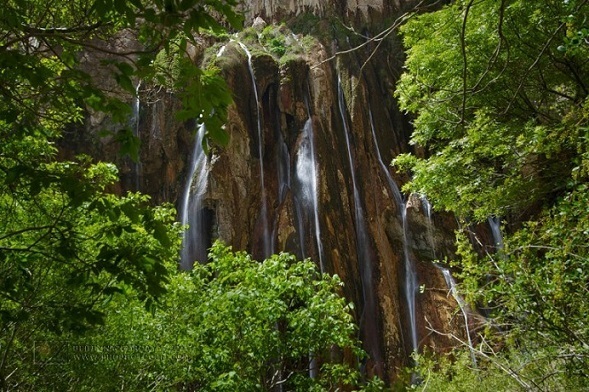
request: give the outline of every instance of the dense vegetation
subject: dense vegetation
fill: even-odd
[[[137,81],[171,84],[184,105],[178,119],[197,118],[206,123],[210,141],[224,144],[228,138],[222,129],[230,96],[222,79],[214,71],[197,68],[185,53],[197,33],[218,34],[231,26],[240,27],[241,19],[233,9],[236,0],[181,1],[141,0],[79,0],[63,2],[27,0],[7,0],[0,8],[0,271],[0,390],[261,390],[282,385],[290,389],[321,390],[338,385],[357,385],[360,381],[358,372],[344,363],[341,358],[362,358],[348,306],[339,295],[340,283],[335,277],[321,276],[310,262],[300,262],[287,255],[277,255],[260,264],[217,243],[210,253],[210,264],[196,267],[192,273],[178,273],[177,263],[182,228],[176,223],[172,205],[153,206],[148,197],[140,194],[117,195],[110,190],[118,180],[116,166],[80,156],[67,160],[58,145],[72,127],[81,126],[91,113],[105,113],[115,125],[103,134],[119,142],[122,154],[137,157],[138,141],[127,127],[132,110],[124,101],[134,95]],[[118,39],[136,43],[130,47],[113,44]],[[102,59],[89,64],[87,58]]]
[[[122,153],[136,158],[138,143],[127,126],[131,110],[122,97],[134,95],[137,80],[171,84],[184,104],[179,119],[199,118],[206,123],[210,140],[222,144],[228,140],[222,128],[230,98],[223,81],[213,70],[198,69],[185,54],[196,33],[221,34],[226,28],[241,27],[234,0],[78,0],[66,2],[7,0],[0,9],[0,341],[0,390],[269,390],[280,385],[287,390],[320,390],[361,384],[360,374],[348,364],[362,358],[348,307],[339,295],[339,279],[318,274],[311,263],[297,261],[287,255],[276,255],[261,263],[217,243],[210,253],[210,263],[183,274],[176,270],[181,231],[171,205],[155,206],[142,194],[117,195],[109,191],[118,179],[116,167],[81,156],[65,161],[57,147],[69,128],[82,124],[90,113],[104,112],[118,125],[104,133],[120,143]],[[458,259],[446,261],[461,271],[461,290],[471,304],[485,310],[489,321],[474,347],[465,347],[448,358],[418,357],[421,390],[583,390],[589,375],[589,213],[589,24],[589,0],[458,0],[440,10],[413,18],[401,29],[407,49],[406,69],[395,91],[402,108],[414,116],[413,142],[425,153],[397,157],[396,167],[412,171],[412,180],[404,189],[427,195],[436,209],[455,213],[464,225],[457,235]],[[471,242],[489,216],[502,218],[505,242],[496,252],[477,251]],[[269,28],[263,34],[273,55],[288,55],[282,36]],[[112,44],[113,37],[137,42],[136,48],[127,52]],[[86,55],[101,57],[100,71],[87,69]],[[112,78],[111,92],[97,84],[97,76]],[[379,389],[376,382],[362,387]]]
[[[354,337],[356,333],[348,305],[338,293],[341,282],[337,278],[319,274],[314,264],[309,261],[301,262],[286,254],[275,255],[261,263],[242,252],[234,252],[217,242],[211,250],[207,265],[196,264],[193,271],[178,273],[176,263],[168,265],[169,279],[155,313],[146,311],[139,291],[127,288],[123,295],[115,295],[102,308],[107,315],[104,325],[83,335],[67,334],[68,340],[44,330],[35,347],[35,365],[27,364],[15,375],[21,390],[70,390],[83,391],[104,390],[193,390],[236,391],[273,390],[280,385],[288,390],[328,390],[335,386],[356,385],[361,381],[358,371],[330,356],[332,347],[339,347],[360,358],[364,355]],[[310,370],[317,376],[311,379]]]
[[[586,244],[589,237],[589,141],[589,24],[589,3],[583,0],[551,0],[535,1],[513,0],[458,0],[438,11],[418,16],[403,27],[402,32],[407,50],[406,72],[402,76],[396,92],[403,109],[414,115],[413,143],[422,147],[424,155],[402,155],[394,161],[398,168],[411,170],[414,179],[404,189],[426,194],[436,209],[450,211],[462,219],[463,229],[458,235],[459,259],[452,261],[462,272],[462,290],[472,303],[487,309],[490,324],[473,349],[479,361],[460,360],[453,364],[422,358],[424,390],[581,390],[586,388],[589,365],[589,249]],[[489,217],[499,217],[503,222],[505,245],[494,253],[474,252],[470,239],[477,237],[476,224],[485,222]]]

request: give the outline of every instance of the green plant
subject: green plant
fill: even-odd
[[[109,306],[113,309],[103,331],[70,344],[69,347],[87,346],[94,348],[94,356],[66,356],[69,373],[60,376],[64,389],[89,390],[97,383],[106,389],[119,389],[123,387],[134,390],[169,390],[174,388],[224,391],[247,390],[273,390],[278,384],[289,390],[328,390],[337,385],[344,387],[360,386],[360,374],[352,365],[330,359],[334,347],[349,351],[359,357],[364,355],[355,336],[356,330],[349,312],[351,306],[338,293],[342,282],[335,276],[321,275],[311,261],[299,261],[287,254],[274,255],[263,262],[256,261],[243,252],[235,252],[218,242],[211,247],[208,264],[198,265],[189,273],[172,273],[160,308],[154,313],[146,312],[141,302],[129,295],[116,297]],[[374,379],[365,385],[370,390],[381,390],[383,384]],[[138,347],[136,355],[129,355],[123,360],[121,355],[131,347]],[[119,355],[111,357],[100,356],[107,348]],[[315,379],[310,377],[310,366],[317,366]],[[55,383],[56,375],[48,374],[46,380]],[[94,357],[101,360],[88,364]],[[114,371],[118,378],[111,377]]]
[[[57,147],[68,129],[81,126],[88,113],[101,113],[109,117],[113,124],[127,124],[132,109],[121,97],[136,94],[136,79],[153,77],[155,54],[162,49],[182,70],[173,69],[180,78],[183,73],[192,77],[189,95],[184,96],[184,116],[193,118],[203,114],[215,139],[222,143],[227,139],[220,126],[229,97],[223,83],[212,73],[202,72],[183,60],[187,42],[194,39],[193,32],[202,28],[221,31],[221,23],[209,13],[224,15],[227,22],[237,26],[241,20],[231,7],[236,1],[208,1],[205,9],[195,1],[119,1],[107,0],[55,2],[7,0],[0,11],[0,209],[0,349],[0,390],[34,390],[51,383],[49,376],[66,378],[74,368],[64,368],[58,363],[37,362],[37,354],[52,355],[51,343],[36,346],[36,342],[78,339],[105,323],[112,310],[107,304],[115,297],[133,292],[142,306],[153,309],[164,292],[171,272],[166,266],[176,260],[180,243],[180,229],[175,222],[175,211],[170,205],[153,206],[148,197],[138,194],[116,195],[111,190],[116,189],[117,171],[113,164],[95,162],[84,156],[68,159]],[[107,134],[121,145],[121,152],[137,159],[139,142],[128,127],[122,125]],[[135,43],[133,49],[109,44],[124,36]],[[89,68],[87,58],[100,58]]]
[[[285,35],[290,31],[283,26],[275,26],[271,25],[266,27],[265,27],[259,36],[260,42],[262,45],[268,49],[270,53],[279,58],[283,56],[287,51]]]
[[[498,373],[526,390],[580,390],[588,369],[587,343],[589,336],[586,301],[589,288],[586,205],[589,201],[587,186],[588,149],[586,141],[589,125],[587,84],[589,47],[576,38],[583,36],[584,19],[577,16],[587,14],[589,5],[583,1],[479,1],[465,0],[454,2],[438,11],[417,16],[402,27],[407,54],[406,71],[401,77],[395,93],[402,109],[415,115],[412,142],[422,147],[427,154],[420,156],[403,154],[393,161],[397,168],[411,170],[412,178],[404,190],[427,194],[435,209],[453,212],[464,222],[474,224],[486,221],[490,215],[504,218],[504,248],[495,254],[476,254],[465,232],[459,232],[455,265],[462,270],[462,291],[473,304],[488,308],[489,328],[482,338],[489,345],[478,353],[484,364],[470,372],[465,383],[472,388],[477,378],[488,380]],[[459,385],[460,369],[449,375],[441,374],[450,385]],[[454,366],[440,360],[441,368]],[[490,350],[502,346],[501,352]]]

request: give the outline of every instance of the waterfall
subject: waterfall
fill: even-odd
[[[412,351],[418,351],[418,342],[416,318],[416,297],[418,286],[417,275],[413,263],[410,258],[407,235],[408,230],[407,219],[407,207],[405,204],[401,211],[402,217],[403,237],[404,255],[405,277],[405,282],[404,286],[409,316],[411,336]]]
[[[302,131],[302,135],[297,154],[296,165],[296,176],[299,190],[297,199],[302,206],[300,209],[305,211],[307,216],[312,215],[314,225],[315,233],[314,233],[321,272],[325,272],[325,268],[323,258],[323,252],[320,231],[319,219],[318,182],[318,173],[314,143],[314,131],[311,117],[309,117],[306,122]],[[303,257],[307,256],[304,250],[305,237],[303,223],[303,214],[301,210],[298,214],[299,235]]]
[[[206,191],[209,171],[208,164],[208,158],[204,151],[202,144],[206,129],[203,123],[199,127],[194,144],[194,149],[191,157],[190,170],[187,177],[180,208],[181,224],[188,225],[188,229],[183,233],[183,238],[180,264],[181,268],[187,270],[191,269],[194,261],[206,262],[207,258],[208,237],[205,226],[205,212],[202,204],[204,195]]]
[[[226,45],[223,45],[218,51],[216,55],[217,58],[222,56],[224,53],[226,49]]]
[[[468,313],[468,306],[460,294],[458,290],[456,282],[449,269],[440,265],[435,262],[435,266],[442,272],[447,286],[450,291],[450,293],[456,301],[462,313],[465,324],[465,329],[467,340],[473,366],[477,366],[476,358],[474,354],[474,350],[470,333]],[[435,260],[435,242],[433,236],[432,208],[431,204],[425,195],[421,195],[420,199],[424,207],[425,213],[428,220],[428,236]]]
[[[135,90],[135,94],[132,101],[132,114],[130,122],[130,126],[134,137],[140,140],[141,137],[140,132],[140,111],[141,105],[139,92],[141,85],[141,81],[139,81],[136,86]],[[135,191],[139,191],[140,189],[142,166],[139,152],[136,161],[132,163],[132,174],[133,178],[131,184]]]
[[[493,245],[497,252],[501,251],[504,246],[503,239],[500,228],[501,222],[500,218],[496,216],[488,217],[488,222],[491,229],[492,234],[494,242]]]
[[[396,183],[393,179],[387,167],[383,161],[380,151],[378,141],[376,135],[372,112],[369,107],[369,118],[371,127],[371,131],[375,147],[377,158],[380,166],[387,180],[387,182],[395,200],[397,208],[404,208],[404,204],[402,195]]]
[[[365,337],[364,341],[370,349],[369,353],[377,363],[381,362],[380,347],[378,342],[377,319],[377,308],[375,296],[373,288],[373,276],[371,250],[372,246],[368,237],[364,211],[362,207],[356,176],[351,148],[350,137],[350,132],[346,116],[346,105],[341,83],[341,79],[338,74],[338,105],[344,129],[344,134],[353,190],[355,228],[356,240],[356,249],[360,275],[362,286],[363,306],[360,321],[360,328],[364,330]]]
[[[428,221],[427,232],[428,238],[432,251],[433,259],[436,260],[435,242],[433,232],[432,208],[431,204],[425,195],[421,195],[420,199],[424,208]]]
[[[267,258],[273,253],[274,249],[273,239],[271,238],[268,219],[268,210],[264,176],[263,141],[262,121],[260,109],[260,103],[253,65],[251,52],[247,49],[246,45],[241,42],[237,42],[246,54],[248,59],[248,67],[252,82],[252,86],[255,98],[257,117],[258,154],[260,163],[261,200],[261,209],[260,216],[262,224],[263,245],[264,249],[263,257]]]
[[[469,323],[467,308],[467,304],[459,293],[457,288],[456,283],[450,272],[447,268],[440,266],[436,264],[436,265],[442,272],[450,292],[455,299],[458,304],[463,316],[465,324],[465,330],[467,337],[467,341],[470,352],[472,362],[475,367],[477,366],[476,358],[474,354],[474,350],[470,334]]]
[[[308,114],[308,118],[304,125],[297,155],[296,170],[296,177],[299,185],[300,195],[295,201],[295,208],[297,209],[298,221],[299,239],[301,246],[302,258],[306,257],[304,246],[306,237],[304,229],[302,210],[305,210],[307,218],[311,212],[313,216],[317,254],[321,273],[325,273],[326,269],[323,258],[323,250],[319,220],[319,194],[318,183],[319,175],[317,163],[314,137],[315,137],[309,100],[309,93],[305,93],[305,102]],[[315,353],[309,352],[309,378],[317,378],[319,367]]]
[[[326,270],[323,259],[323,249],[321,237],[321,233],[319,219],[319,197],[318,178],[319,174],[316,159],[314,136],[314,131],[311,117],[310,116],[308,121],[309,127],[309,139],[310,151],[312,166],[312,173],[314,173],[311,184],[312,186],[312,202],[315,231],[315,237],[317,249],[317,253],[319,260],[320,270],[323,274]]]
[[[383,162],[376,135],[372,113],[369,108],[369,117],[372,135],[374,141],[375,149],[379,165],[385,175],[387,182],[392,193],[401,216],[403,232],[403,247],[405,274],[405,278],[404,289],[406,298],[410,324],[411,342],[412,350],[417,352],[418,346],[417,328],[416,317],[416,297],[418,284],[416,271],[410,257],[407,235],[408,229],[406,211],[406,204],[403,200],[402,196],[396,183],[393,179],[387,167]]]
[[[320,238],[320,233],[318,213],[317,178],[318,173],[316,164],[313,138],[314,136],[312,118],[309,116],[303,128],[297,153],[295,171],[297,183],[295,202],[296,218],[302,259],[308,256],[305,248],[306,240],[305,221],[308,221],[309,214],[313,214],[315,230],[315,236],[319,261],[320,270],[323,274],[325,270],[322,257],[322,246]],[[313,352],[309,352],[309,376],[313,378],[317,377],[317,361]]]

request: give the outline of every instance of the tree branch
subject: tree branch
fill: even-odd
[[[464,126],[465,120],[466,111],[467,89],[467,76],[468,66],[466,50],[466,30],[469,12],[475,0],[470,0],[465,9],[462,24],[460,37],[461,53],[463,61],[462,80],[462,93],[461,116],[460,125]]]

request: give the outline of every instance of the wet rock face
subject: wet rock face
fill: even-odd
[[[363,52],[324,62],[331,55],[327,47],[283,62],[255,51],[251,63],[258,95],[256,102],[247,56],[236,42],[228,44],[224,52],[233,60],[224,62],[223,73],[234,91],[235,99],[226,128],[231,134],[230,145],[214,157],[206,203],[215,211],[217,226],[215,235],[239,249],[246,249],[261,259],[264,253],[264,233],[268,233],[273,251],[289,251],[301,257],[310,257],[327,272],[338,274],[345,283],[344,293],[356,306],[356,318],[360,326],[360,336],[370,357],[363,366],[367,374],[374,374],[390,380],[398,369],[409,364],[411,327],[407,322],[407,294],[404,290],[405,246],[416,271],[417,282],[424,290],[415,293],[418,347],[426,345],[445,351],[454,344],[450,339],[433,331],[461,336],[463,323],[457,315],[457,303],[449,293],[444,277],[431,261],[452,254],[453,220],[438,214],[428,215],[420,198],[404,196],[402,205],[398,204],[383,168],[387,170],[391,179],[400,187],[405,177],[387,166],[393,157],[408,150],[409,125],[397,110],[389,86],[394,83],[394,75],[386,73],[380,66],[388,61],[386,52],[369,62],[360,75]],[[305,137],[304,128],[311,121],[317,168],[318,232],[312,209],[306,209],[301,202],[304,197],[297,167]],[[407,208],[407,229],[403,226],[401,211]],[[343,102],[338,101],[338,78],[344,94]],[[262,174],[264,178],[264,190],[261,185]],[[355,188],[351,178],[356,177]],[[348,159],[348,147],[352,158]]]
[[[431,261],[453,254],[454,219],[428,210],[426,202],[418,196],[400,195],[398,190],[407,179],[406,174],[397,172],[388,165],[397,154],[411,150],[408,142],[411,128],[396,106],[391,92],[403,64],[398,40],[393,37],[373,54],[371,45],[333,59],[334,47],[316,40],[303,48],[304,35],[291,44],[302,46],[296,55],[280,58],[250,42],[251,62],[237,40],[228,43],[216,63],[233,92],[234,98],[225,127],[230,136],[230,143],[224,150],[214,150],[210,162],[208,185],[202,202],[212,222],[203,228],[203,236],[221,239],[235,248],[249,251],[260,260],[269,246],[273,252],[287,251],[302,257],[311,257],[325,272],[338,274],[345,283],[343,291],[347,298],[355,303],[355,316],[360,326],[359,335],[370,358],[362,365],[367,374],[393,380],[399,368],[408,365],[412,344],[408,297],[413,296],[415,304],[415,325],[418,347],[429,346],[443,352],[454,344],[445,334],[463,335],[464,322],[457,316],[457,303],[450,294],[442,273]],[[179,104],[171,93],[148,86],[140,88],[138,134],[141,139],[140,166],[119,158],[122,178],[121,191],[138,189],[151,195],[156,202],[169,201],[178,204],[186,179],[196,126],[195,122],[178,123],[172,114]],[[378,0],[349,0],[345,2],[306,0],[266,0],[252,3],[251,12],[315,12],[334,12],[336,4],[344,5],[343,11],[392,12],[403,4]],[[114,145],[107,140],[95,141],[92,153],[108,158],[116,157]],[[406,259],[413,264],[418,289],[411,293],[406,290]],[[87,129],[93,132],[105,124],[106,119],[89,118]],[[300,161],[308,158],[312,140],[313,164]]]

